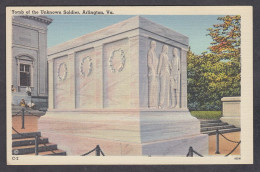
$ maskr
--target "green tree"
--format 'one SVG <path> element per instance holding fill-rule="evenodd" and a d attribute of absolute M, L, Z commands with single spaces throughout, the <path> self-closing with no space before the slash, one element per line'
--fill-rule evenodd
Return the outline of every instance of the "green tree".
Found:
<path fill-rule="evenodd" d="M 196 55 L 189 50 L 187 55 L 188 69 L 188 94 L 189 108 L 192 110 L 221 110 L 221 98 L 227 96 L 240 96 L 240 65 L 240 35 L 241 37 L 240 28 L 240 16 L 226 16 L 224 17 L 219 17 L 218 20 L 220 20 L 224 23 L 213 25 L 213 28 L 208 29 L 210 35 L 213 41 L 209 48 L 211 53 L 203 53 L 200 55 Z"/>
<path fill-rule="evenodd" d="M 208 35 L 212 38 L 213 42 L 211 42 L 211 46 L 209 48 L 212 53 L 220 55 L 221 58 L 223 58 L 235 61 L 240 62 L 240 51 L 241 37 L 240 24 L 241 18 L 239 15 L 235 16 L 228 16 L 230 15 L 223 17 L 218 17 L 218 20 L 222 21 L 224 23 L 212 25 L 214 26 L 213 27 L 208 29 L 209 33 Z"/>
<path fill-rule="evenodd" d="M 211 80 L 211 83 L 216 82 L 216 89 L 222 97 L 225 96 L 240 96 L 240 87 L 241 75 L 240 77 L 241 69 L 240 56 L 241 32 L 240 27 L 241 29 L 241 16 L 238 15 L 234 16 L 230 16 L 229 15 L 222 17 L 217 18 L 223 23 L 213 25 L 213 28 L 208 28 L 209 34 L 213 41 L 209 48 L 213 56 L 211 57 L 215 58 L 215 62 L 212 67 L 215 69 L 215 73 L 217 77 L 215 81 Z"/>

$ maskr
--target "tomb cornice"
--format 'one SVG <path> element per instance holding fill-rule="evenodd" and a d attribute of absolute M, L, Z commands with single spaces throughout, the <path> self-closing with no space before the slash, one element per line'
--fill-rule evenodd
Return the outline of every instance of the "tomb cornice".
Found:
<path fill-rule="evenodd" d="M 22 22 L 12 21 L 12 24 L 16 26 L 21 26 L 26 28 L 29 29 L 37 31 L 41 33 L 46 33 L 47 31 L 47 29 L 46 28 L 38 27 L 27 24 L 21 23 Z"/>
<path fill-rule="evenodd" d="M 44 16 L 22 16 L 20 17 L 31 19 L 39 22 L 44 23 L 48 25 L 51 23 L 52 23 L 52 19 L 50 18 L 48 18 Z"/>
<path fill-rule="evenodd" d="M 188 37 L 185 36 L 166 27 L 155 23 L 142 17 L 138 16 L 129 19 L 113 25 L 104 28 L 91 33 L 86 34 L 77 38 L 70 40 L 48 49 L 48 54 L 49 56 L 57 53 L 71 49 L 77 48 L 77 47 L 92 43 L 93 42 L 101 41 L 118 35 L 127 34 L 129 35 L 129 31 L 133 34 L 130 36 L 137 36 L 144 35 L 140 32 L 150 32 L 157 36 L 158 37 L 164 37 L 164 38 L 172 41 L 182 45 L 183 46 L 188 46 Z M 75 46 L 75 42 L 76 44 L 78 46 Z"/>

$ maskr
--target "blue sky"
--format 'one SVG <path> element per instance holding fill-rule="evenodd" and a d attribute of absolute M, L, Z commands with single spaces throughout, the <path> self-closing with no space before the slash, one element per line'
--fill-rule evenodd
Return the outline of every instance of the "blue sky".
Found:
<path fill-rule="evenodd" d="M 72 39 L 95 31 L 127 19 L 133 17 L 129 15 L 51 15 L 47 17 L 53 18 L 53 22 L 48 26 L 48 47 L 51 47 Z M 207 49 L 212 41 L 211 37 L 205 35 L 209 32 L 206 30 L 214 24 L 221 23 L 216 19 L 220 16 L 212 15 L 142 15 L 142 16 L 152 21 L 169 28 L 180 33 L 189 37 L 189 42 L 191 49 L 195 54 L 199 54 L 205 51 L 209 51 Z"/>

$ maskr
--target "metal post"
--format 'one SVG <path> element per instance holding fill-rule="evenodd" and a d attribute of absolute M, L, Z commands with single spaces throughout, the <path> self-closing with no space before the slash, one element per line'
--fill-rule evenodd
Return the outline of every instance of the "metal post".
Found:
<path fill-rule="evenodd" d="M 25 129 L 24 124 L 24 117 L 25 113 L 24 115 L 25 109 L 23 107 L 22 112 L 22 129 Z"/>
<path fill-rule="evenodd" d="M 35 155 L 38 155 L 38 135 L 36 135 L 35 138 Z"/>
<path fill-rule="evenodd" d="M 101 152 L 99 145 L 97 145 L 96 148 L 96 156 L 100 156 L 100 152 Z"/>
<path fill-rule="evenodd" d="M 216 133 L 216 150 L 215 154 L 220 154 L 219 149 L 219 132 L 217 128 Z"/>
<path fill-rule="evenodd" d="M 193 157 L 193 148 L 191 146 L 189 149 L 189 153 L 190 157 Z"/>

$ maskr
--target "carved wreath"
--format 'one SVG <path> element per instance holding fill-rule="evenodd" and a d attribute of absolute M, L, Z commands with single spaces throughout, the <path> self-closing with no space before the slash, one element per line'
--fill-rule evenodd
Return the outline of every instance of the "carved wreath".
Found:
<path fill-rule="evenodd" d="M 118 50 L 114 50 L 112 53 L 112 54 L 109 59 L 109 66 L 111 70 L 113 73 L 117 72 L 121 72 L 123 69 L 125 65 L 125 62 L 126 60 L 124 51 L 120 48 Z M 121 63 L 118 69 L 115 69 L 113 62 L 113 60 L 115 56 L 116 53 L 120 53 L 121 61 Z"/>
<path fill-rule="evenodd" d="M 58 68 L 58 73 L 57 71 L 58 75 L 59 80 L 65 80 L 67 77 L 67 72 L 68 72 L 66 63 L 64 62 L 60 64 Z M 62 68 L 63 70 L 64 71 L 61 70 Z"/>
<path fill-rule="evenodd" d="M 87 77 L 92 73 L 93 67 L 93 65 L 92 60 L 90 56 L 86 56 L 88 57 L 84 57 L 81 62 L 80 65 L 80 72 L 81 76 L 85 77 L 86 75 Z M 89 64 L 89 68 L 87 72 L 87 76 L 86 74 L 86 71 L 84 71 L 84 65 L 86 60 L 88 60 Z"/>

